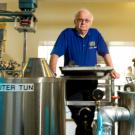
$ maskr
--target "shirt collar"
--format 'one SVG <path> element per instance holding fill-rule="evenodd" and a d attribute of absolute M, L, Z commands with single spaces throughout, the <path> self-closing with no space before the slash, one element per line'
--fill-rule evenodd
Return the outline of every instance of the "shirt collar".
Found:
<path fill-rule="evenodd" d="M 88 31 L 86 35 L 84 36 L 80 35 L 78 31 L 77 32 L 76 28 L 74 28 L 76 34 L 82 38 L 84 38 L 88 35 L 90 35 L 89 30 Z"/>

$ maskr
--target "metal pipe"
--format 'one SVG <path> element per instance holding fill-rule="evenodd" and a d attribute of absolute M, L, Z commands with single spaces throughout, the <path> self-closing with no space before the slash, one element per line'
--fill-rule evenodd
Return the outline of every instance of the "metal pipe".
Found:
<path fill-rule="evenodd" d="M 131 116 L 130 117 L 130 113 L 129 110 L 123 107 L 111 106 L 105 106 L 101 108 L 100 107 L 97 119 L 98 125 L 98 127 L 101 127 L 97 129 L 100 129 L 102 132 L 102 134 L 100 132 L 100 135 L 103 135 L 101 134 L 106 135 L 111 135 L 113 123 L 117 121 L 129 120 Z M 100 117 L 101 119 L 102 117 L 102 123 L 101 121 Z M 104 129 L 101 129 L 102 128 Z"/>
<path fill-rule="evenodd" d="M 22 16 L 20 17 L 25 16 L 34 16 L 33 12 L 29 11 L 24 11 L 20 12 L 22 11 L 17 12 L 7 11 L 0 11 L 0 16 L 7 16 L 11 17 L 16 16 Z"/>
<path fill-rule="evenodd" d="M 14 22 L 15 20 L 15 18 L 0 18 L 0 22 Z"/>
<path fill-rule="evenodd" d="M 27 33 L 28 32 L 24 31 L 24 39 L 23 52 L 23 56 L 22 67 L 24 67 L 26 63 L 26 58 L 27 46 Z"/>

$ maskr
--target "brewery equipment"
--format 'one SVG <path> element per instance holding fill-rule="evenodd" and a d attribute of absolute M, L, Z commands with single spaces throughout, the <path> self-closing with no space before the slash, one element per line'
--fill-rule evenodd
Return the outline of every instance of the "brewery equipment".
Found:
<path fill-rule="evenodd" d="M 120 95 L 119 106 L 122 106 L 128 109 L 129 111 L 131 116 L 129 121 L 127 121 L 119 122 L 119 126 L 118 135 L 134 135 L 135 133 L 135 92 L 131 91 L 127 92 L 129 91 L 119 91 L 118 93 L 119 97 Z"/>
<path fill-rule="evenodd" d="M 65 118 L 64 97 L 64 91 L 62 91 L 61 79 L 38 77 L 40 78 L 31 78 L 11 79 L 7 79 L 6 82 L 8 84 L 10 83 L 15 85 L 20 84 L 26 88 L 26 84 L 33 84 L 34 88 L 34 91 L 27 91 L 27 90 L 20 92 L 6 92 L 4 96 L 5 96 L 5 105 L 6 105 L 4 117 L 5 124 L 4 131 L 4 135 L 8 134 L 9 135 L 31 135 L 29 134 L 36 135 L 51 135 L 55 134 L 64 135 L 65 129 Z"/>
<path fill-rule="evenodd" d="M 109 73 L 114 69 L 111 67 L 81 67 L 75 66 L 69 67 L 71 66 L 65 66 L 67 67 L 62 67 L 60 68 L 64 76 L 63 77 L 65 81 L 64 84 L 65 92 L 66 90 L 66 83 L 69 79 L 70 80 L 74 82 L 74 80 L 98 80 L 98 87 L 96 87 L 100 89 L 104 92 L 104 96 L 101 103 L 102 105 L 106 105 L 111 103 L 111 96 L 112 96 L 114 92 L 113 90 L 114 84 L 113 80 L 109 75 Z M 79 106 L 77 105 L 81 106 L 88 105 L 86 106 L 95 105 L 95 101 L 67 101 L 67 105 L 74 105 Z"/>
<path fill-rule="evenodd" d="M 76 101 L 67 99 L 66 103 L 67 103 L 68 106 L 82 106 L 78 113 L 81 122 L 85 124 L 84 127 L 90 128 L 89 127 L 90 110 L 89 107 L 92 106 L 96 106 L 95 113 L 95 114 L 92 125 L 91 125 L 93 128 L 93 134 L 96 135 L 97 135 L 97 127 L 96 129 L 97 118 L 98 112 L 100 107 L 103 106 L 110 105 L 111 103 L 111 97 L 114 93 L 114 84 L 113 80 L 109 75 L 109 73 L 113 70 L 112 67 L 97 67 L 99 66 L 92 67 L 88 67 L 70 66 L 65 66 L 67 67 L 62 67 L 60 68 L 64 76 L 63 75 L 64 82 L 64 86 L 65 92 L 69 90 L 67 86 L 67 83 L 70 79 L 70 82 L 74 83 L 74 81 L 79 80 L 79 83 L 81 83 L 81 81 L 88 80 L 98 80 L 98 84 L 97 89 L 94 90 L 92 94 L 92 95 L 94 99 L 93 101 L 89 100 L 89 99 L 86 101 L 79 100 L 81 101 Z M 89 87 L 91 87 L 90 85 Z"/>
<path fill-rule="evenodd" d="M 28 63 L 26 62 L 27 42 L 27 32 L 35 32 L 35 24 L 37 21 L 37 19 L 33 13 L 37 7 L 37 0 L 19 0 L 19 7 L 21 11 L 17 12 L 4 11 L 4 10 L 0 11 L 0 16 L 5 16 L 0 18 L 0 22 L 15 22 L 15 29 L 19 31 L 24 33 L 24 40 L 23 53 L 22 68 L 17 71 L 18 75 L 13 77 L 14 69 L 10 70 L 5 69 L 5 70 L 1 69 L 1 72 L 6 74 L 1 74 L 0 83 L 0 93 L 2 97 L 0 97 L 0 102 L 1 110 L 0 117 L 1 121 L 0 134 L 3 135 L 65 135 L 65 121 L 64 92 L 62 86 L 62 78 L 55 78 L 52 72 L 51 72 L 45 59 L 37 58 L 30 58 Z M 7 73 L 11 73 L 8 77 Z"/>
<path fill-rule="evenodd" d="M 28 63 L 25 69 L 23 78 L 5 78 L 5 82 L 0 84 L 1 89 L 0 90 L 4 92 L 4 101 L 5 107 L 3 115 L 4 119 L 3 123 L 4 127 L 3 135 L 58 135 L 64 135 L 65 133 L 65 104 L 64 91 L 62 85 L 62 79 L 60 78 L 55 78 L 49 68 L 45 60 L 46 59 L 36 58 L 30 58 Z"/>

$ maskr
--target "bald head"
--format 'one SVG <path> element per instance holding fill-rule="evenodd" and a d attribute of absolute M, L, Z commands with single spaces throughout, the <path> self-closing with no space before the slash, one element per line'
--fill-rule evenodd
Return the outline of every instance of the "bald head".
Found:
<path fill-rule="evenodd" d="M 87 33 L 89 29 L 92 25 L 93 20 L 93 16 L 91 12 L 89 10 L 85 9 L 80 9 L 75 15 L 75 16 L 74 22 L 76 30 L 81 34 L 79 35 L 81 35 L 85 36 Z"/>
<path fill-rule="evenodd" d="M 85 13 L 88 17 L 89 15 L 89 17 L 92 23 L 93 19 L 93 14 L 87 9 L 80 9 L 80 10 L 76 12 L 75 16 L 75 20 L 83 13 Z"/>

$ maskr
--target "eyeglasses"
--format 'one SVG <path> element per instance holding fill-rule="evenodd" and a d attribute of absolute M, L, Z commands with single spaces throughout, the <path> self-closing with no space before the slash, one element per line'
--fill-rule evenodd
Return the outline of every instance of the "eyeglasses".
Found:
<path fill-rule="evenodd" d="M 88 19 L 77 19 L 77 22 L 82 23 L 82 22 L 89 23 L 91 21 Z"/>

